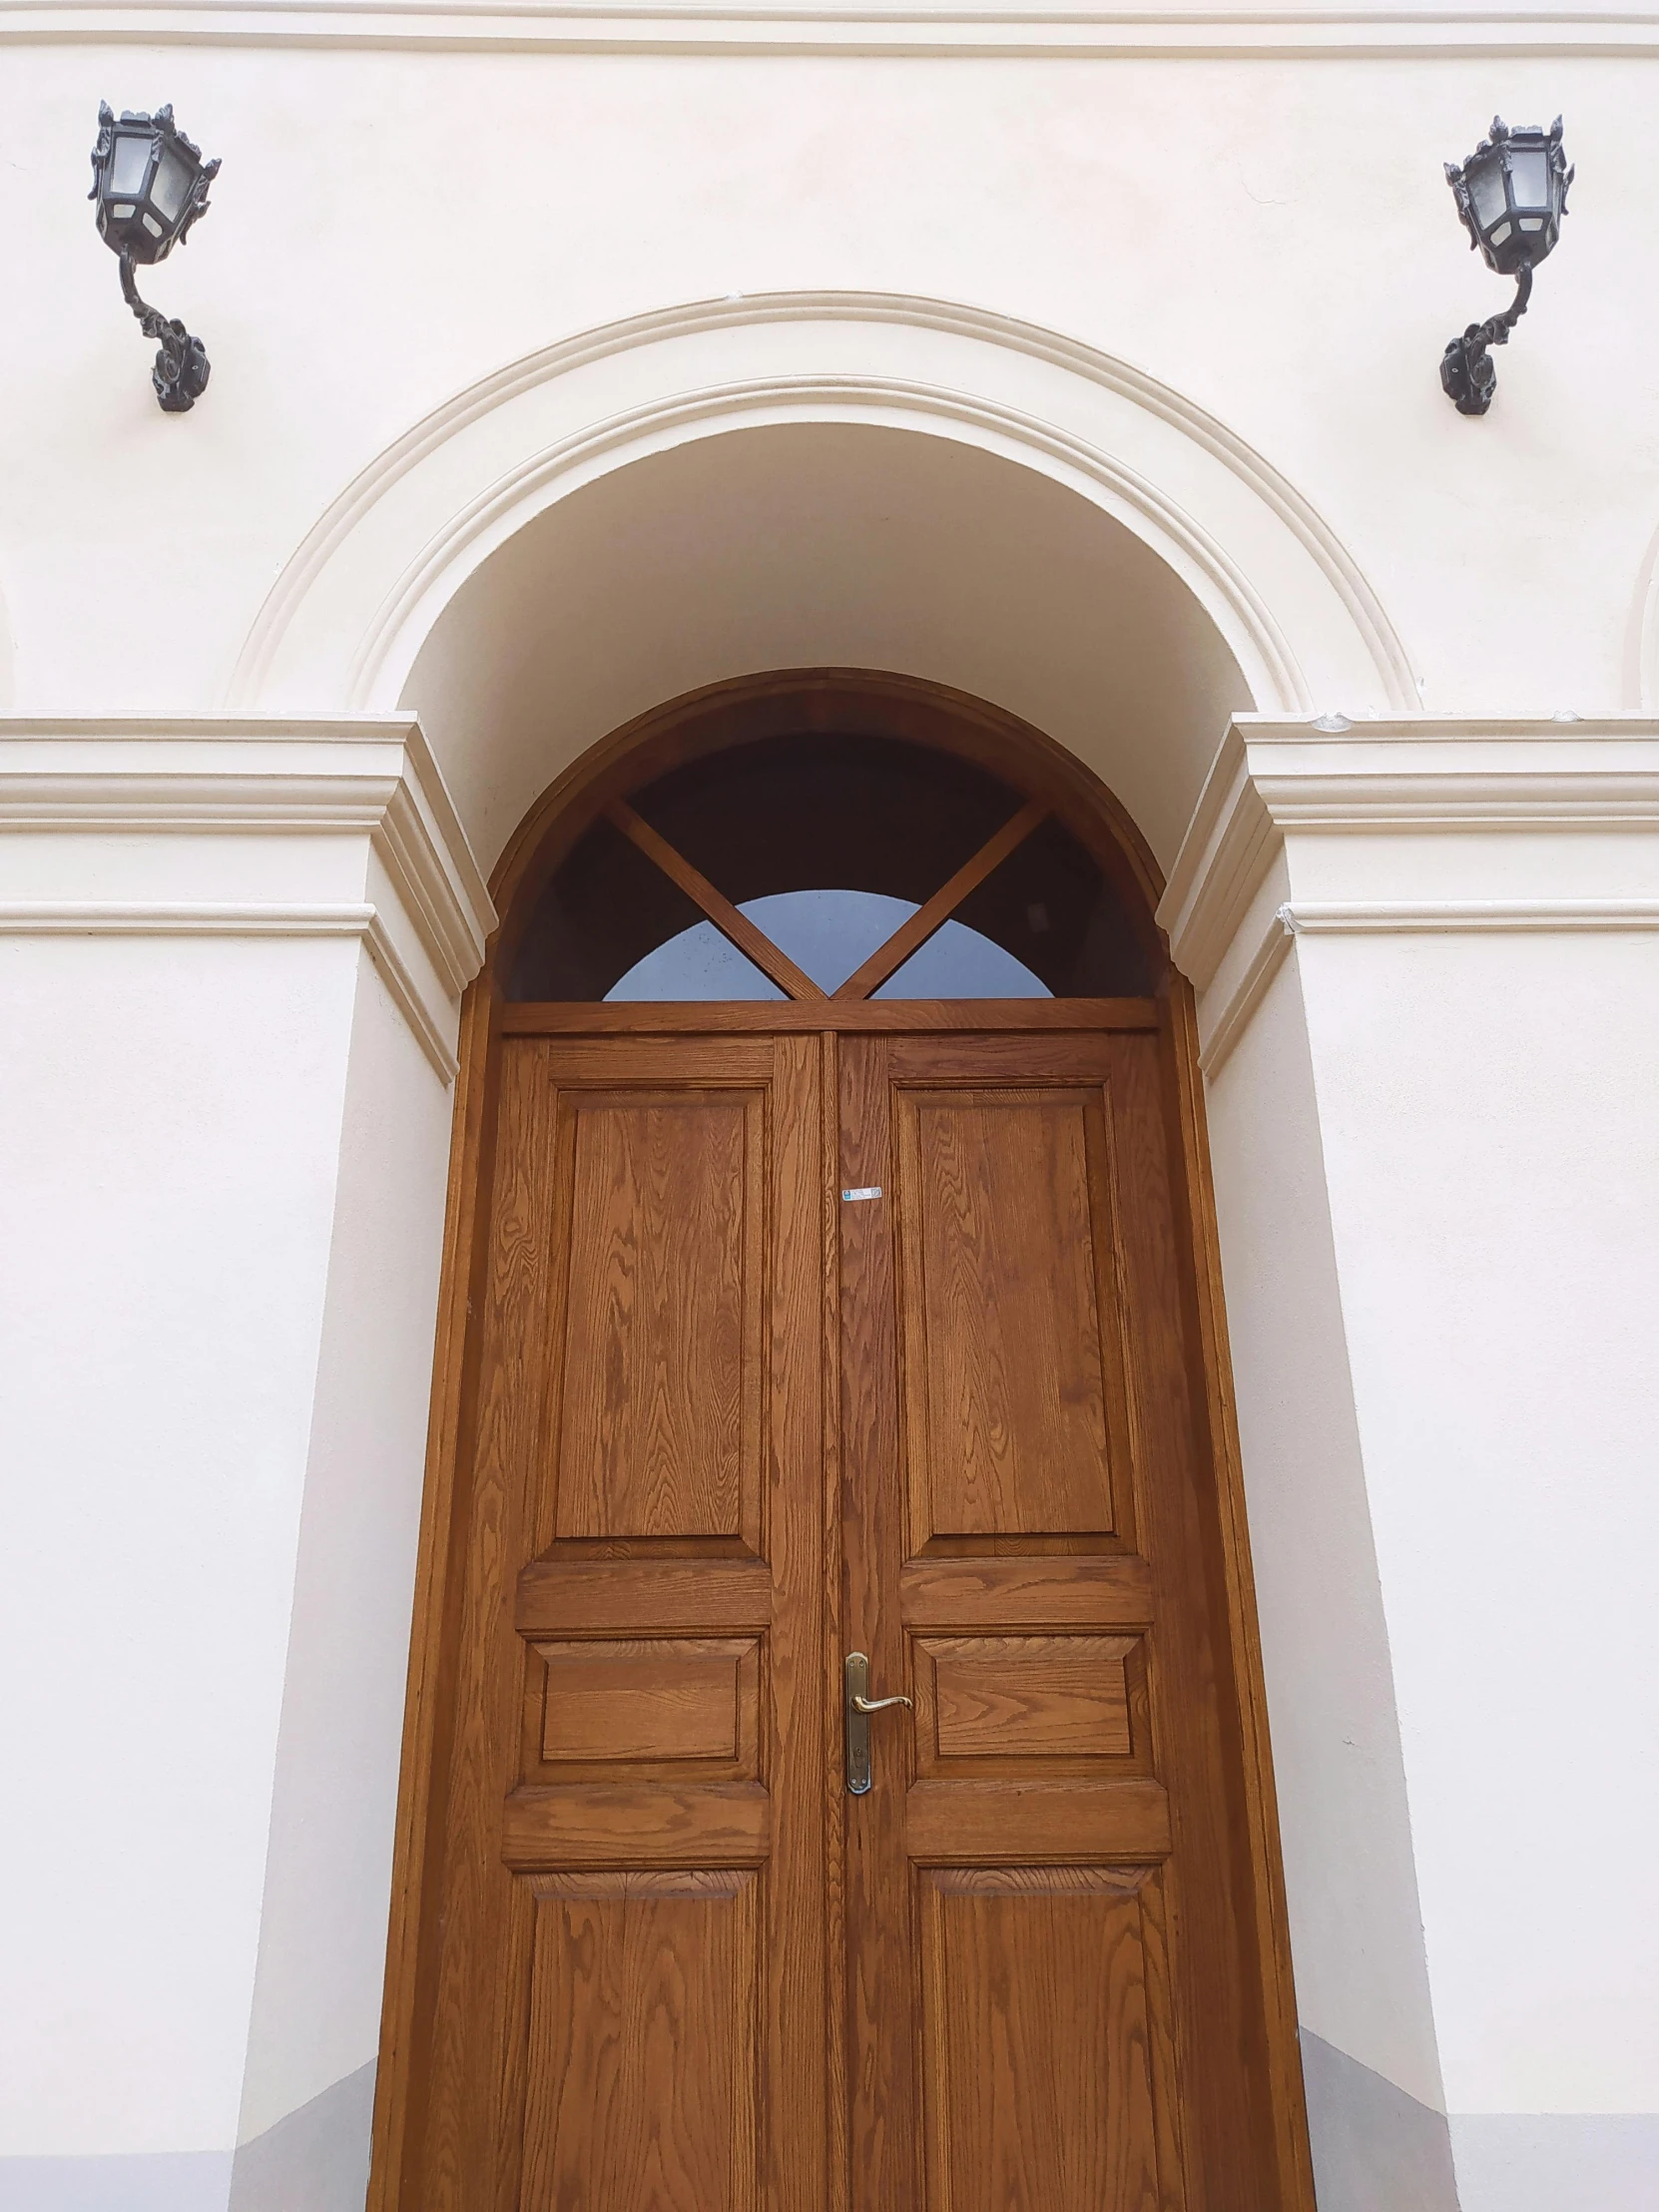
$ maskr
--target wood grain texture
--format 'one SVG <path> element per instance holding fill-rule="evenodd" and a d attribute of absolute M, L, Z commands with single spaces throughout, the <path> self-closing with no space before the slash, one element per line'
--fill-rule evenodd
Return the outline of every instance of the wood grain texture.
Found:
<path fill-rule="evenodd" d="M 771 2212 L 815 2212 L 828 2154 L 821 2030 L 826 1994 L 820 1715 L 828 1698 L 822 1623 L 822 1119 L 816 1038 L 516 1039 L 503 1049 L 494 1188 L 481 1297 L 479 1375 L 465 1496 L 452 1732 L 441 1777 L 444 1833 L 430 1928 L 431 2002 L 420 2033 L 423 2109 L 406 2123 L 403 2212 L 518 2212 L 527 2180 L 567 2154 L 545 2138 L 536 1985 L 549 1941 L 533 1881 L 551 1873 L 766 1870 L 751 1887 L 753 2065 L 770 2086 L 736 2204 L 764 2193 Z M 567 1474 L 584 1434 L 568 1384 L 578 1363 L 592 1362 L 603 1380 L 583 1418 L 606 1478 L 560 1526 L 550 1464 Z M 678 2088 L 624 2073 L 637 2107 L 578 2154 L 600 2190 L 612 2186 L 614 2141 L 661 2135 L 659 2103 Z M 584 1214 L 576 1128 L 605 1126 Z M 735 1516 L 708 1507 L 735 1494 L 740 1535 L 765 1557 L 714 1556 Z M 556 1673 L 583 1678 L 591 1698 L 548 1706 L 549 1649 Z M 731 1467 L 735 1425 L 739 1482 L 710 1485 L 709 1463 Z M 601 1332 L 570 1318 L 587 1296 L 605 1317 Z M 719 1658 L 721 1716 L 714 1717 L 713 1662 Z M 674 2123 L 694 2133 L 703 2115 L 686 2111 Z"/>
<path fill-rule="evenodd" d="M 845 1818 L 846 2035 L 848 2053 L 847 2156 L 853 2212 L 903 2212 L 921 2201 L 922 2170 L 912 1993 L 916 1964 L 913 1888 L 905 1845 L 904 1791 L 913 1771 L 912 1717 L 898 1709 L 872 1723 L 874 1785 L 868 1794 L 847 1802 Z M 908 1691 L 908 1653 L 897 1601 L 898 1572 L 905 1550 L 903 1501 L 898 1472 L 899 1429 L 893 1234 L 889 1203 L 838 1206 L 839 1250 L 842 1613 L 843 1646 L 867 1652 L 874 1695 Z M 891 1184 L 891 1098 L 884 1036 L 839 1040 L 839 1189 Z"/>
<path fill-rule="evenodd" d="M 900 1575 L 899 1597 L 903 1621 L 910 1629 L 1054 1629 L 1151 1625 L 1154 1615 L 1153 1582 L 1148 1562 L 1135 1555 L 1106 1556 L 955 1558 L 906 1562 Z"/>
<path fill-rule="evenodd" d="M 1117 1029 L 1156 1031 L 1160 1024 L 1159 1002 L 1146 997 L 1106 999 L 829 1000 L 798 1003 L 703 1001 L 671 1002 L 512 1002 L 498 1016 L 503 1035 L 613 1035 L 702 1034 L 724 1036 L 802 1032 L 881 1033 L 1092 1032 Z"/>
<path fill-rule="evenodd" d="M 603 2212 L 756 2212 L 760 2204 L 758 2141 L 760 2061 L 757 1974 L 757 1878 L 752 1874 L 726 1872 L 553 1877 L 536 1883 L 523 2171 L 524 2206 Z"/>
<path fill-rule="evenodd" d="M 817 1002 L 827 995 L 769 937 L 628 805 L 619 800 L 607 810 L 613 823 L 703 909 L 715 926 L 793 999 Z"/>
<path fill-rule="evenodd" d="M 843 1562 L 841 1528 L 844 1494 L 840 1381 L 841 1343 L 839 1219 L 840 1215 L 839 1037 L 826 1028 L 819 1037 L 820 1096 L 827 1106 L 821 1117 L 822 1369 L 824 1385 L 823 1476 L 821 1532 L 822 1648 L 826 1682 L 841 1681 L 844 1646 L 842 1630 Z M 851 2108 L 849 2026 L 846 1967 L 848 1958 L 847 1887 L 848 1799 L 843 1780 L 843 1714 L 833 1694 L 824 1701 L 820 1730 L 826 1855 L 825 1943 L 827 1982 L 825 2014 L 825 2074 L 828 2147 L 826 2212 L 850 2212 L 851 2192 L 849 2114 Z"/>
<path fill-rule="evenodd" d="M 762 1373 L 764 1108 L 759 1094 L 692 1090 L 676 1094 L 576 1095 L 568 1111 L 571 1152 L 564 1344 L 553 1532 L 559 1538 L 743 1535 L 759 1549 L 763 1398 Z"/>
<path fill-rule="evenodd" d="M 1158 1860 L 1170 1856 L 1173 1846 L 1169 1799 L 1161 1783 L 1141 1777 L 1103 1783 L 973 1780 L 919 1780 L 908 1790 L 905 1811 L 906 1847 L 911 1860 L 928 1865 L 969 1865 L 980 1862 L 1036 1865 L 1082 1859 Z"/>
<path fill-rule="evenodd" d="M 398 2212 L 418 2146 L 422 2094 L 432 2047 L 422 2028 L 430 2009 L 435 1949 L 434 1919 L 441 1895 L 442 1784 L 455 1699 L 457 1590 L 460 1575 L 461 1459 L 481 1346 L 470 1319 L 482 1303 L 494 1145 L 497 1004 L 488 967 L 468 986 L 461 1007 L 443 1246 L 394 1841 L 386 1965 L 372 2126 L 372 2153 L 366 2212 Z"/>
<path fill-rule="evenodd" d="M 1198 1348 L 1192 1335 L 1191 1256 L 1182 1261 L 1162 1052 L 1155 1038 L 1107 1039 L 1112 1179 L 1125 1342 L 1132 1350 L 1133 1470 L 1141 1549 L 1152 1565 L 1158 1597 L 1149 1679 L 1152 1728 L 1178 1846 L 1173 1872 L 1179 1906 L 1171 1964 L 1184 2133 L 1190 2165 L 1214 2194 L 1228 2175 L 1249 2177 L 1249 2204 L 1278 2205 L 1272 2077 L 1255 1951 L 1237 1696 L 1232 1674 L 1211 1468 L 1197 1421 L 1202 1401 Z"/>
<path fill-rule="evenodd" d="M 768 1857 L 772 1836 L 771 1794 L 759 1784 L 681 1784 L 627 1781 L 513 1789 L 506 1798 L 501 1819 L 499 1855 L 503 1863 L 519 1871 L 587 1865 L 651 1867 L 756 1863 Z"/>
<path fill-rule="evenodd" d="M 1174 2212 L 1183 2203 L 1178 2160 L 1160 2104 L 1161 2083 L 1153 2054 L 1168 2035 L 1156 2012 L 1163 1992 L 1149 1949 L 1141 1869 L 932 1871 L 921 1880 L 928 2212 Z"/>
<path fill-rule="evenodd" d="M 830 995 L 840 1001 L 863 1001 L 942 925 L 956 908 L 1049 814 L 1045 803 L 1031 800 L 1004 825 L 910 916 Z"/>
<path fill-rule="evenodd" d="M 678 1760 L 715 1760 L 737 1764 L 743 1735 L 754 1736 L 754 1707 L 758 1684 L 758 1645 L 754 1639 L 655 1639 L 546 1643 L 534 1647 L 545 1669 L 541 1709 L 541 1758 L 547 1763 L 654 1762 Z"/>
<path fill-rule="evenodd" d="M 1123 1760 L 1133 1753 L 1128 1663 L 1137 1639 L 1082 1636 L 1019 1637 L 917 1638 L 917 1740 L 931 1740 L 935 1759 Z"/>
<path fill-rule="evenodd" d="M 897 1172 L 903 1275 L 906 1481 L 912 1556 L 938 1536 L 1109 1533 L 1114 1529 L 1089 1152 L 1103 1147 L 1099 1098 L 1090 1092 L 977 1090 L 897 1093 Z"/>
<path fill-rule="evenodd" d="M 723 1559 L 558 1559 L 527 1562 L 516 1578 L 515 1624 L 521 1636 L 604 1633 L 616 1634 L 705 1630 L 764 1631 L 773 1623 L 774 1579 L 766 1563 Z"/>
<path fill-rule="evenodd" d="M 1268 2069 L 1277 2186 L 1285 2212 L 1315 2212 L 1315 2196 L 1266 1694 L 1226 1315 L 1194 996 L 1188 979 L 1172 972 L 1163 1033 L 1167 1112 L 1178 1169 L 1175 1190 L 1181 1231 L 1192 1256 L 1192 1328 L 1202 1356 L 1203 1400 L 1237 1713 L 1243 1873 L 1254 1906 L 1249 1933 L 1255 1951 Z"/>

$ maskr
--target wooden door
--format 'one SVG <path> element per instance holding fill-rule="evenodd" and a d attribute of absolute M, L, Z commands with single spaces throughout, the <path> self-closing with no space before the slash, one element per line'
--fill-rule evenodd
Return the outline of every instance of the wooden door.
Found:
<path fill-rule="evenodd" d="M 823 2212 L 825 2201 L 825 1788 L 834 1741 L 823 1605 L 823 1312 L 828 1173 L 817 1036 L 712 1038 L 507 1038 L 502 1046 L 493 1191 L 444 1799 L 408 2107 L 419 2145 L 401 2193 L 412 2212 Z"/>
<path fill-rule="evenodd" d="M 1229 1699 L 1194 1423 L 1195 1351 L 1184 1310 L 1157 1035 L 1147 1032 L 841 1038 L 839 1047 L 843 1637 L 870 1656 L 871 1693 L 914 1699 L 873 1719 L 873 1789 L 845 1807 L 851 2205 L 868 2212 L 1276 2212 L 1260 1996 L 1252 1999 L 1237 1808 L 1229 1803 Z"/>
<path fill-rule="evenodd" d="M 475 1294 L 477 1362 L 429 1816 L 433 1842 L 407 2047 L 389 2046 L 408 2144 L 389 2204 L 414 2212 L 1274 2212 L 1302 2201 L 1276 2136 L 1261 1940 L 1216 1504 L 1200 1442 L 1203 1372 L 1179 1237 L 1163 1027 L 1151 1001 L 1018 1007 L 524 1009 L 501 1038 L 486 1258 Z M 873 1693 L 914 1700 L 873 1720 L 873 1788 L 844 1790 L 840 1658 L 867 1652 Z M 581 1034 L 630 1017 L 640 1034 Z"/>

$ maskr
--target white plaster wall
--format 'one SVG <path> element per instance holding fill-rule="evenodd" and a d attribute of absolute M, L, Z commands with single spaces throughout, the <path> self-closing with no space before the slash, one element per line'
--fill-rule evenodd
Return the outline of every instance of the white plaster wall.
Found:
<path fill-rule="evenodd" d="M 352 478 L 449 394 L 566 335 L 689 299 L 807 288 L 975 301 L 1134 362 L 1261 452 L 1324 517 L 1391 616 L 1410 684 L 1436 710 L 1600 708 L 1636 698 L 1659 493 L 1649 160 L 1655 53 L 1593 54 L 1547 28 L 1457 30 L 1486 52 L 1385 53 L 1403 12 L 1381 9 L 1376 49 L 1343 51 L 1222 57 L 1083 59 L 1048 30 L 1023 57 L 547 51 L 400 51 L 217 15 L 144 26 L 0 11 L 9 90 L 0 208 L 19 342 L 0 351 L 0 695 L 24 710 L 217 707 L 284 564 Z M 3 941 L 9 1003 L 3 1139 L 16 1594 L 0 1619 L 16 1681 L 7 1770 L 30 1813 L 0 1844 L 0 1885 L 14 1898 L 0 2146 L 43 2154 L 228 2151 L 364 2049 L 367 1936 L 325 1946 L 308 1918 L 327 1895 L 368 1898 L 384 1859 L 386 1639 L 401 1633 L 417 1325 L 430 1289 L 433 1080 L 351 1023 L 356 942 Z M 1652 937 L 1304 943 L 1215 1086 L 1214 1127 L 1304 2000 L 1314 2029 L 1420 2099 L 1466 2113 L 1659 2107 L 1648 2013 L 1652 1811 L 1639 1759 L 1659 1667 L 1645 1638 L 1653 1334 Z M 977 460 L 850 448 L 819 431 L 795 444 L 654 460 L 517 547 L 417 661 L 407 697 L 431 711 L 481 851 L 603 719 L 747 662 L 877 658 L 1047 720 L 1121 784 L 1167 859 L 1235 681 L 1225 653 L 1111 525 Z M 997 387 L 1041 423 L 1073 409 L 1110 460 L 1150 469 L 1300 641 L 1315 706 L 1379 707 L 1332 582 L 1301 573 L 1234 493 L 1123 407 L 1077 403 L 1060 371 L 1001 368 L 916 326 L 862 347 L 795 330 L 794 368 Z M 224 169 L 211 215 L 151 288 L 208 339 L 215 379 L 191 417 L 164 418 L 83 195 L 97 100 L 175 106 Z M 1463 249 L 1438 164 L 1466 152 L 1496 105 L 1516 121 L 1567 115 L 1574 210 L 1481 424 L 1456 417 L 1434 375 L 1445 337 L 1506 297 Z M 1650 882 L 1643 856 L 1538 839 L 1508 865 L 1452 836 L 1373 850 L 1354 836 L 1307 852 L 1298 897 L 1499 895 Z M 490 479 L 454 442 L 404 504 L 377 510 L 388 586 Z M 310 605 L 285 679 L 314 707 L 344 709 L 362 627 L 344 592 Z M 533 417 L 573 433 L 632 403 L 656 371 L 619 352 Z M 661 366 L 653 398 L 762 359 L 744 334 Z M 340 1627 L 342 1562 L 385 1543 L 370 1611 Z M 95 892 L 117 897 L 152 856 L 141 835 L 100 847 Z M 327 1710 L 358 1628 L 377 1653 L 357 1716 Z M 369 1454 L 347 1377 L 361 1361 L 396 1412 Z M 504 415 L 476 443 L 497 471 L 535 458 Z M 201 895 L 207 861 L 177 838 L 166 855 L 173 896 Z M 272 895 L 289 854 L 250 847 L 245 895 Z M 337 1777 L 368 1763 L 361 1818 L 341 1816 Z M 62 896 L 62 852 L 19 895 Z M 383 599 L 369 526 L 349 554 Z M 1426 1943 L 1399 1833 L 1404 1788 Z M 395 1265 L 396 1309 L 363 1319 Z"/>
<path fill-rule="evenodd" d="M 1653 1480 L 1653 1409 L 1659 1398 L 1659 1174 L 1651 1132 L 1659 1078 L 1659 939 L 1650 932 L 1303 940 L 1299 947 L 1359 1422 L 1385 1598 L 1446 2099 L 1451 2112 L 1650 2112 L 1659 2108 L 1659 1926 L 1651 1909 L 1659 1785 L 1643 1750 L 1659 1729 L 1659 1643 L 1650 1589 L 1659 1515 Z"/>
<path fill-rule="evenodd" d="M 9 2155 L 230 2151 L 241 2097 L 292 1581 L 330 1238 L 357 948 L 353 943 L 0 938 L 6 1052 L 0 1065 L 0 1369 L 4 1382 L 6 1599 L 0 1610 L 0 1726 L 11 1816 L 0 1828 L 6 2001 L 0 2008 L 0 2144 Z"/>
<path fill-rule="evenodd" d="M 1430 2108 L 1444 2110 L 1387 1636 L 1361 1445 L 1301 978 L 1295 958 L 1285 963 L 1246 1034 L 1208 1091 L 1207 1107 L 1275 1765 L 1301 2025 Z"/>
<path fill-rule="evenodd" d="M 673 301 L 806 284 L 970 299 L 1082 337 L 1198 399 L 1274 460 L 1320 508 L 1389 603 L 1434 707 L 1612 705 L 1628 690 L 1627 622 L 1659 507 L 1650 308 L 1639 280 L 1651 230 L 1645 149 L 1654 62 L 1577 54 L 1139 60 L 364 51 L 347 47 L 99 45 L 96 41 L 11 47 L 8 159 L 0 184 L 17 311 L 53 335 L 0 361 L 0 577 L 12 609 L 20 704 L 207 706 L 219 698 L 276 570 L 346 479 L 445 394 L 558 336 Z M 210 216 L 153 285 L 209 339 L 215 381 L 193 417 L 162 419 L 147 386 L 146 357 L 81 195 L 99 95 L 141 105 L 166 97 L 224 167 Z M 1580 172 L 1564 241 L 1501 367 L 1498 410 L 1479 425 L 1455 417 L 1434 376 L 1444 338 L 1506 297 L 1464 250 L 1438 165 L 1466 151 L 1496 104 L 1515 118 L 1565 113 Z M 132 589 L 131 535 L 111 518 L 140 514 L 151 590 Z"/>
<path fill-rule="evenodd" d="M 451 1100 L 363 952 L 353 1013 L 326 1290 L 284 1676 L 259 1953 L 239 2138 L 247 2143 L 373 2060 L 377 2049 L 411 1597 L 419 1516 Z"/>

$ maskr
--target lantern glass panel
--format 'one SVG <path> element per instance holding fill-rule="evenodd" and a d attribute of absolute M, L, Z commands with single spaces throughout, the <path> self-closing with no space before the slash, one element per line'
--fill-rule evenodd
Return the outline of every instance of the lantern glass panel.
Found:
<path fill-rule="evenodd" d="M 1517 209 L 1546 211 L 1550 204 L 1549 181 L 1549 156 L 1543 149 L 1529 149 L 1513 152 L 1510 163 L 1512 200 Z"/>
<path fill-rule="evenodd" d="M 151 146 L 149 137 L 129 134 L 117 134 L 114 145 L 109 186 L 109 196 L 127 199 L 137 198 L 143 191 L 150 160 Z"/>
<path fill-rule="evenodd" d="M 152 204 L 169 228 L 177 222 L 187 206 L 194 173 L 193 167 L 172 146 L 164 146 L 157 174 L 151 193 Z"/>
<path fill-rule="evenodd" d="M 1504 216 L 1506 209 L 1501 163 L 1495 158 L 1473 170 L 1468 179 L 1472 204 L 1477 225 L 1483 233 Z"/>

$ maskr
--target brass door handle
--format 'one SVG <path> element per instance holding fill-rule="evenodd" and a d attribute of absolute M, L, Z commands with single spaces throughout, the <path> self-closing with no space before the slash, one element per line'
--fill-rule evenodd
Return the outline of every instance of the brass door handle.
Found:
<path fill-rule="evenodd" d="M 902 1694 L 876 1699 L 868 1698 L 868 1657 L 863 1652 L 851 1652 L 844 1661 L 844 1706 L 846 1785 L 849 1794 L 866 1794 L 872 1785 L 868 1714 L 898 1706 L 914 1708 L 912 1699 Z"/>

